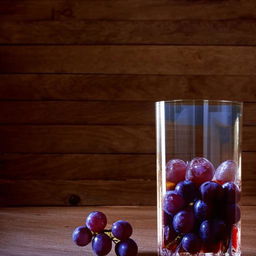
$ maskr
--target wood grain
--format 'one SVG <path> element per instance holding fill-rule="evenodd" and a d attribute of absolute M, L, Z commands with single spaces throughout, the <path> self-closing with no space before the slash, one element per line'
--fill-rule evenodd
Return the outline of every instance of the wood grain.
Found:
<path fill-rule="evenodd" d="M 256 102 L 256 76 L 220 76 L 216 75 L 206 76 L 190 75 L 192 76 L 154 75 L 91 75 L 57 74 L 45 75 L 47 74 L 0 74 L 0 99 L 5 100 L 94 100 L 129 101 L 133 100 L 140 101 L 151 101 L 177 99 L 181 98 L 200 99 L 204 98 L 213 99 L 224 99 Z"/>
<path fill-rule="evenodd" d="M 140 154 L 0 154 L 0 175 L 1 179 L 24 179 L 35 179 L 39 180 L 43 179 L 56 180 L 104 180 L 112 180 L 141 179 L 155 179 L 155 173 L 156 165 L 155 154 L 148 155 Z M 251 176 L 253 177 L 255 173 L 254 169 L 250 168 L 252 171 Z"/>
<path fill-rule="evenodd" d="M 134 179 L 155 180 L 156 164 L 155 154 L 73 154 L 0 154 L 0 175 L 1 179 L 14 180 L 20 179 L 25 180 L 48 180 L 91 180 L 95 179 L 104 180 L 117 180 Z M 245 181 L 250 180 L 256 182 L 256 152 L 243 152 L 242 157 L 243 162 L 242 169 L 242 180 Z"/>
<path fill-rule="evenodd" d="M 155 143 L 154 127 L 144 126 L 60 126 L 41 126 L 37 125 L 33 126 L 0 126 L 0 138 L 1 142 L 0 147 L 0 152 L 28 152 L 45 153 L 123 153 L 154 153 Z"/>
<path fill-rule="evenodd" d="M 107 46 L 2 46 L 0 49 L 0 73 L 86 73 L 109 74 L 148 74 L 199 75 L 255 75 L 256 65 L 255 61 L 256 57 L 256 48 L 253 47 L 203 46 Z"/>
<path fill-rule="evenodd" d="M 238 1 L 234 0 L 209 2 L 208 0 L 195 1 L 181 0 L 161 0 L 157 1 L 151 0 L 126 0 L 128 1 L 119 0 L 108 2 L 104 0 L 88 0 L 86 1 L 80 0 L 69 2 L 62 0 L 39 0 L 35 1 L 27 0 L 20 1 L 16 0 L 12 1 L 12 5 L 8 0 L 1 0 L 1 20 L 31 21 L 50 20 L 138 20 L 184 20 L 188 19 L 195 20 L 215 20 L 255 18 L 256 9 L 254 0 L 242 0 Z"/>
<path fill-rule="evenodd" d="M 0 232 L 1 236 L 0 245 L 0 251 L 1 255 L 10 256 L 47 256 L 45 255 L 58 256 L 83 255 L 93 256 L 90 246 L 80 248 L 75 246 L 70 239 L 73 229 L 77 226 L 83 224 L 85 216 L 96 209 L 105 213 L 108 218 L 108 227 L 114 222 L 122 217 L 124 219 L 130 222 L 134 228 L 132 238 L 139 244 L 139 256 L 157 256 L 157 239 L 156 230 L 157 226 L 156 207 L 136 207 L 49 207 L 34 207 L 12 208 L 0 208 Z M 242 255 L 247 256 L 254 256 L 256 252 L 254 244 L 256 228 L 255 221 L 255 206 L 244 206 L 242 209 Z M 115 256 L 114 250 L 112 250 L 109 256 Z"/>
<path fill-rule="evenodd" d="M 256 45 L 256 19 L 210 20 L 187 20 L 178 20 L 170 21 L 166 20 L 158 21 L 153 20 L 143 21 L 119 21 L 99 20 L 73 21 L 75 20 L 61 21 L 29 21 L 23 22 L 19 21 L 11 22 L 0 22 L 0 44 L 115 44 L 119 45 L 130 44 L 152 44 L 156 45 L 167 44 L 192 45 Z"/>
<path fill-rule="evenodd" d="M 123 102 L 107 101 L 104 102 L 100 101 L 50 101 L 46 102 L 30 101 L 26 102 L 22 101 L 0 102 L 0 123 L 4 124 L 8 123 L 15 124 L 80 124 L 130 124 L 134 125 L 139 124 L 147 124 L 154 125 L 155 121 L 155 107 L 153 102 L 141 102 L 127 101 Z M 256 113 L 256 103 L 255 105 L 255 111 Z"/>
<path fill-rule="evenodd" d="M 116 0 L 112 1 L 98 0 L 78 0 L 74 1 L 58 0 L 12 0 L 1 0 L 0 17 L 0 101 L 0 114 L 0 203 L 6 205 L 92 205 L 155 204 L 155 137 L 153 101 L 180 98 L 224 99 L 246 101 L 244 119 L 243 150 L 253 152 L 244 152 L 243 165 L 243 204 L 255 204 L 256 106 L 256 63 L 256 36 L 256 6 L 254 0 L 201 1 L 175 0 Z M 3 231 L 1 237 L 8 238 L 1 244 L 0 255 L 30 255 L 27 251 L 34 238 L 39 238 L 39 248 L 31 250 L 33 256 L 41 256 L 51 249 L 50 255 L 75 254 L 70 245 L 64 249 L 57 249 L 56 244 L 48 244 L 38 235 L 16 247 L 13 243 L 11 248 L 18 248 L 18 252 L 10 250 L 7 242 L 15 243 L 19 238 L 11 233 L 11 237 Z M 39 232 L 50 235 L 43 224 Z M 31 235 L 30 225 L 26 224 L 26 229 Z M 147 241 L 144 245 L 151 247 L 152 243 Z M 245 238 L 250 241 L 251 234 Z"/>
<path fill-rule="evenodd" d="M 107 205 L 154 205 L 156 202 L 156 182 L 148 180 L 128 180 L 124 181 L 92 180 L 87 181 L 83 180 L 70 181 L 64 180 L 29 180 L 1 180 L 0 182 L 1 188 L 0 205 L 5 206 L 26 206 L 33 205 L 37 206 L 44 205 Z M 242 205 L 255 205 L 256 201 L 255 185 L 255 181 L 247 181 L 243 183 L 243 190 Z"/>
<path fill-rule="evenodd" d="M 130 222 L 133 227 L 133 233 L 132 237 L 139 245 L 140 256 L 156 256 L 156 211 L 155 207 L 123 207 L 33 207 L 11 208 L 0 208 L 0 232 L 1 236 L 0 245 L 0 254 L 7 256 L 51 256 L 59 256 L 82 255 L 93 256 L 91 245 L 80 248 L 74 245 L 71 239 L 71 235 L 75 227 L 83 224 L 86 216 L 92 211 L 97 210 L 104 212 L 107 216 L 108 220 L 108 227 L 110 228 L 112 223 L 121 218 Z M 116 255 L 113 248 L 109 256 Z M 250 237 L 249 230 L 247 235 Z M 247 216 L 248 221 L 251 219 Z M 245 222 L 248 224 L 251 222 Z"/>
<path fill-rule="evenodd" d="M 3 124 L 94 124 L 98 124 L 102 125 L 106 124 L 129 125 L 135 125 L 139 124 L 146 125 L 155 125 L 155 106 L 154 102 L 128 101 L 78 101 L 13 101 L 0 101 L 0 123 Z M 248 125 L 256 125 L 256 103 L 244 103 L 244 117 L 243 124 Z"/>
<path fill-rule="evenodd" d="M 0 147 L 0 152 L 5 153 L 155 153 L 155 126 L 149 126 L 92 126 L 94 125 L 85 126 L 81 125 L 77 126 L 62 126 L 58 125 L 54 126 L 26 125 L 17 125 L 13 126 L 9 125 L 0 126 L 0 138 L 1 142 Z M 243 130 L 243 151 L 256 151 L 256 126 L 245 126 Z"/>
<path fill-rule="evenodd" d="M 0 205 L 9 206 L 17 205 L 21 206 L 28 205 L 103 205 L 154 205 L 156 200 L 156 186 L 155 181 L 139 180 L 111 181 L 104 180 L 76 181 L 69 181 L 59 180 L 55 181 L 47 180 L 32 180 L 28 181 L 24 180 L 13 181 L 9 180 L 1 180 L 0 183 L 1 188 Z"/>

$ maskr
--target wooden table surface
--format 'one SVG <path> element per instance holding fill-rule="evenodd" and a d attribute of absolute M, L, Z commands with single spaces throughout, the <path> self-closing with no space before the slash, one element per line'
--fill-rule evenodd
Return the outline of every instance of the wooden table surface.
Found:
<path fill-rule="evenodd" d="M 58 256 L 73 255 L 71 256 L 94 255 L 91 251 L 91 246 L 80 248 L 74 245 L 71 239 L 71 235 L 74 228 L 84 223 L 85 217 L 88 213 L 94 210 L 103 211 L 108 217 L 108 225 L 119 219 L 125 219 L 132 223 L 134 229 L 134 233 L 132 237 L 136 240 L 139 246 L 139 256 L 156 256 L 156 207 L 148 207 L 130 206 L 128 207 L 42 207 L 0 208 L 0 255 L 3 256 Z M 256 206 L 242 206 L 242 246 L 243 256 L 256 256 L 256 251 L 255 235 L 256 233 L 256 216 L 255 214 Z M 113 250 L 109 255 L 115 255 Z"/>

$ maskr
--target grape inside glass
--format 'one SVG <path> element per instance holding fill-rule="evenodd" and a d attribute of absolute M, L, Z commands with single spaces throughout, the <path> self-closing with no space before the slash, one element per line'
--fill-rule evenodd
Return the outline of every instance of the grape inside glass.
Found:
<path fill-rule="evenodd" d="M 239 204 L 241 191 L 241 149 L 242 103 L 230 101 L 204 100 L 174 100 L 156 102 L 157 163 L 158 240 L 158 255 L 169 256 L 177 256 L 198 255 L 202 256 L 241 255 L 240 244 L 240 224 L 241 212 Z"/>

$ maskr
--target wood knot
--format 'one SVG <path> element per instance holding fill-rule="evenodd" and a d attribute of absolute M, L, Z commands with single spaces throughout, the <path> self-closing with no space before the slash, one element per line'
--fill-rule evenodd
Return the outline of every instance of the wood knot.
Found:
<path fill-rule="evenodd" d="M 79 196 L 77 195 L 70 195 L 68 201 L 69 205 L 75 206 L 79 204 L 81 200 Z"/>

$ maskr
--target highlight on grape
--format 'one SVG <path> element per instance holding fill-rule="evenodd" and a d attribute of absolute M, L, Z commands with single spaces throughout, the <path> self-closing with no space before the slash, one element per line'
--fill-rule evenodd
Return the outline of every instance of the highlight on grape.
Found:
<path fill-rule="evenodd" d="M 112 243 L 116 244 L 115 245 L 115 251 L 117 256 L 137 256 L 138 252 L 138 247 L 135 241 L 130 238 L 132 234 L 133 230 L 132 225 L 128 222 L 123 220 L 119 220 L 113 223 L 111 229 L 105 229 L 107 224 L 107 218 L 105 214 L 98 211 L 94 211 L 87 216 L 85 225 L 77 227 L 73 232 L 72 237 L 75 244 L 79 246 L 85 246 L 92 242 L 92 249 L 95 255 L 99 256 L 103 256 L 108 255 L 112 248 Z"/>

